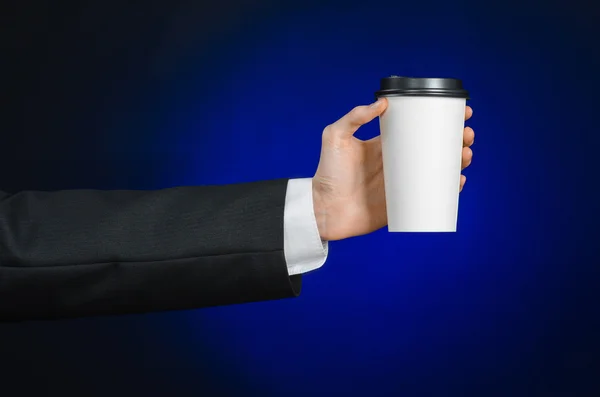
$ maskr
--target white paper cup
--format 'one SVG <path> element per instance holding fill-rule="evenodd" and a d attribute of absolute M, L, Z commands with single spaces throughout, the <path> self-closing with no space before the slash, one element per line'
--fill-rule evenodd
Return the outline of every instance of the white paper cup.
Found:
<path fill-rule="evenodd" d="M 462 89 L 462 81 L 454 79 L 410 78 L 393 76 L 381 80 L 381 89 L 376 93 L 376 97 L 386 97 L 388 104 L 386 111 L 380 116 L 380 122 L 388 227 L 389 232 L 456 232 L 457 226 L 465 109 L 468 92 Z"/>

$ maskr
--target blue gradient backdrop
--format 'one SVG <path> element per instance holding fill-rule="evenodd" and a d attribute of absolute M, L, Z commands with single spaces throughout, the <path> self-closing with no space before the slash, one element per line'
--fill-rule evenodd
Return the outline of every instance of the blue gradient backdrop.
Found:
<path fill-rule="evenodd" d="M 301 298 L 195 311 L 43 323 L 0 325 L 1 360 L 9 364 L 3 381 L 25 379 L 20 387 L 66 388 L 84 395 L 97 395 L 324 396 L 593 396 L 600 391 L 599 247 L 598 242 L 597 148 L 599 143 L 597 122 L 598 84 L 597 10 L 578 1 L 567 3 L 504 2 L 500 5 L 461 1 L 392 3 L 349 1 L 239 7 L 216 20 L 209 36 L 193 37 L 177 46 L 170 45 L 166 32 L 153 50 L 154 62 L 147 65 L 142 51 L 131 54 L 132 63 L 150 84 L 127 85 L 125 74 L 110 87 L 91 87 L 89 111 L 78 116 L 56 115 L 46 120 L 49 130 L 54 124 L 92 129 L 88 137 L 78 137 L 52 147 L 65 149 L 46 156 L 46 172 L 35 167 L 12 185 L 30 188 L 94 187 L 101 188 L 156 188 L 187 184 L 221 184 L 272 178 L 312 176 L 318 161 L 322 129 L 357 105 L 371 102 L 380 78 L 389 74 L 460 77 L 471 92 L 476 138 L 474 158 L 460 202 L 459 233 L 438 235 L 388 234 L 385 229 L 368 236 L 330 243 L 330 257 L 322 269 L 306 276 Z M 365 139 L 379 133 L 376 121 L 360 130 L 358 136 Z M 195 17 L 180 10 L 180 26 Z M 89 114 L 103 115 L 92 122 Z M 25 142 L 12 142 L 23 150 Z"/>

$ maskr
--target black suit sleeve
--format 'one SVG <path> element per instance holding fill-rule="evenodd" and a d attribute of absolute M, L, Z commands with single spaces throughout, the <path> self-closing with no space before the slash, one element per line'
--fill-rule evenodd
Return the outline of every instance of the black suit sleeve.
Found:
<path fill-rule="evenodd" d="M 297 296 L 301 285 L 301 276 L 288 276 L 283 250 L 283 218 L 287 180 L 270 181 L 220 186 L 184 187 L 152 191 L 116 191 L 72 190 L 52 192 L 23 192 L 12 195 L 0 193 L 0 320 L 9 321 L 186 309 Z"/>

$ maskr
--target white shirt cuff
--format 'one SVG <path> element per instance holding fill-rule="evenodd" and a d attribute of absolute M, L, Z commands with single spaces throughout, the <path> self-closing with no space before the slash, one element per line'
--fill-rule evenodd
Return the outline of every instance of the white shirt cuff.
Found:
<path fill-rule="evenodd" d="M 302 274 L 320 268 L 326 261 L 328 254 L 328 242 L 321 241 L 314 213 L 312 190 L 312 178 L 303 178 L 301 179 L 289 179 L 287 189 L 284 213 L 284 253 L 289 275 Z"/>

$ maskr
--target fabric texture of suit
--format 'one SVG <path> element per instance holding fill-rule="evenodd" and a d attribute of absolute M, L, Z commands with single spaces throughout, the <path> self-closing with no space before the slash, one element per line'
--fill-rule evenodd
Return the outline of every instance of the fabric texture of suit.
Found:
<path fill-rule="evenodd" d="M 185 309 L 283 298 L 297 296 L 301 287 L 301 274 L 289 277 L 284 256 L 283 222 L 287 180 L 278 180 L 220 186 L 182 187 L 151 191 L 116 191 L 80 190 L 49 192 L 23 192 L 12 195 L 0 193 L 0 320 L 6 321 L 59 318 L 92 315 L 140 313 L 154 311 Z"/>

